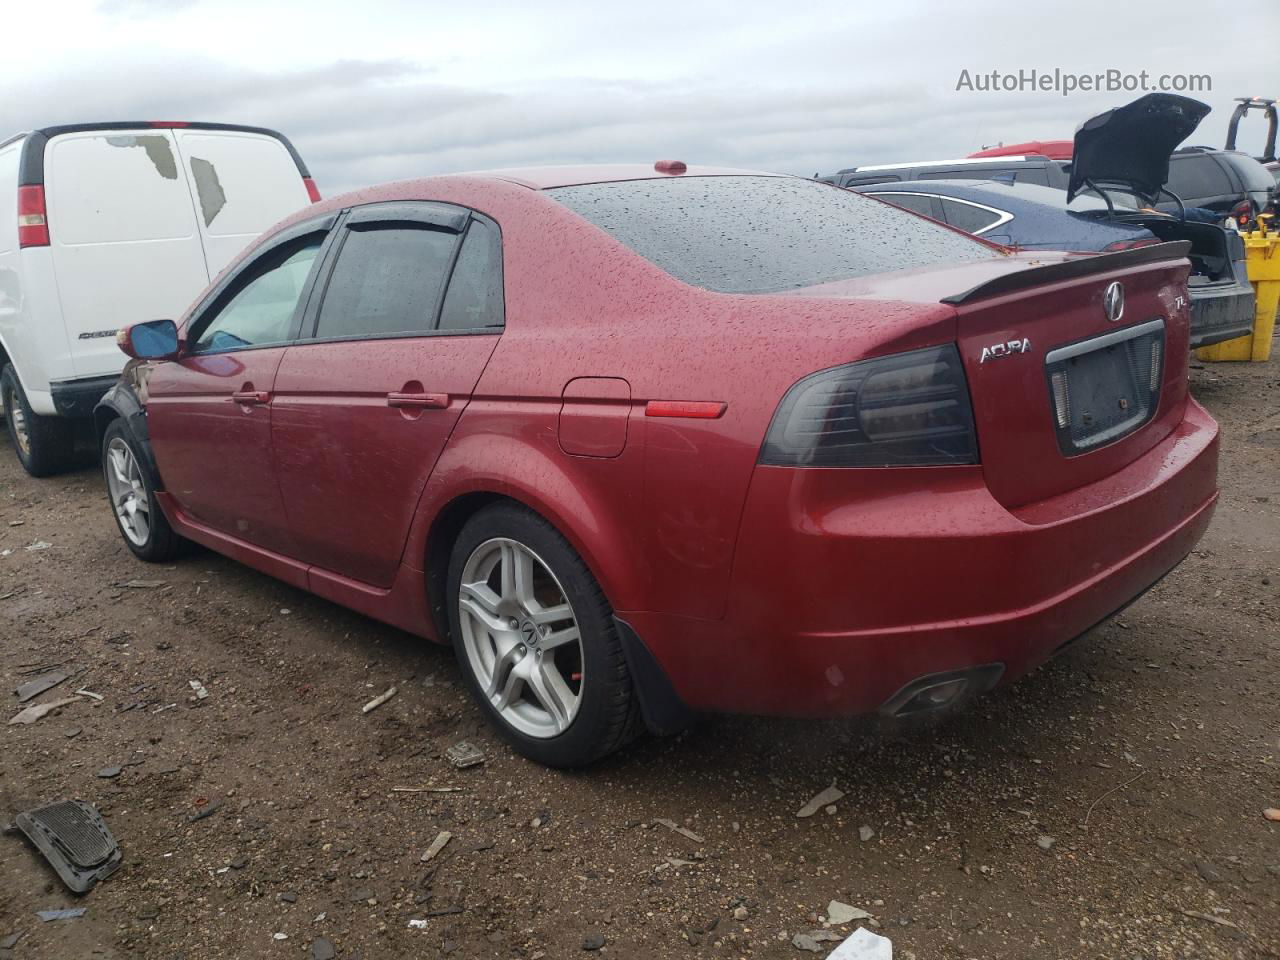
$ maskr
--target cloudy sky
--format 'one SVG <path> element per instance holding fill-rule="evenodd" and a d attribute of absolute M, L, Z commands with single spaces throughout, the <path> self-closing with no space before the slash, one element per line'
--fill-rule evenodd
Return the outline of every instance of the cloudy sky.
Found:
<path fill-rule="evenodd" d="M 737 0 L 613 4 L 599 0 L 538 0 L 449 3 L 423 0 L 48 0 L 7 9 L 6 55 L 0 63 L 0 137 L 39 125 L 97 119 L 197 119 L 258 124 L 280 129 L 297 144 L 326 195 L 373 182 L 469 169 L 536 164 L 668 158 L 807 174 L 858 164 L 961 156 L 993 142 L 1069 137 L 1081 120 L 1137 94 L 956 91 L 961 71 L 1146 71 L 1159 74 L 1209 74 L 1213 90 L 1197 95 L 1215 108 L 1192 141 L 1221 146 L 1234 96 L 1280 94 L 1274 42 L 1280 34 L 1280 1 L 1234 0 L 1218 15 L 1205 0 L 1088 0 L 966 4 L 905 0 L 874 4 Z M 1245 149 L 1261 149 L 1261 119 L 1240 140 Z"/>

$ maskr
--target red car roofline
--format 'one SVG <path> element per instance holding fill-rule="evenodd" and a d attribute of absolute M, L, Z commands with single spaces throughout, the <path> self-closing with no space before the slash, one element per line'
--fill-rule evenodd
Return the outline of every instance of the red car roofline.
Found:
<path fill-rule="evenodd" d="M 738 176 L 788 177 L 792 175 L 719 166 L 688 166 L 684 173 L 669 173 L 656 170 L 653 165 L 633 164 L 585 164 L 511 168 L 461 172 L 444 176 L 498 179 L 537 190 L 589 184 L 678 177 Z"/>

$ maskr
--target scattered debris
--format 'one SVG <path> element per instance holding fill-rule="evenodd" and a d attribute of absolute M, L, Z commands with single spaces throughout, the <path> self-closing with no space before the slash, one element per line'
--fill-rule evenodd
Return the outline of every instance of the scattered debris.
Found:
<path fill-rule="evenodd" d="M 796 816 L 802 818 L 811 817 L 819 810 L 838 801 L 844 797 L 845 793 L 833 784 L 819 793 L 801 808 L 797 812 Z"/>
<path fill-rule="evenodd" d="M 25 930 L 7 935 L 0 939 L 0 950 L 11 950 L 25 935 Z"/>
<path fill-rule="evenodd" d="M 856 930 L 847 938 L 828 956 L 827 960 L 892 960 L 892 943 L 889 938 L 878 935 L 864 927 Z"/>
<path fill-rule="evenodd" d="M 168 585 L 168 581 L 160 580 L 133 579 L 127 581 L 117 582 L 113 585 L 118 588 L 139 589 L 153 589 L 163 587 Z"/>
<path fill-rule="evenodd" d="M 408 920 L 407 927 L 415 929 L 426 929 L 428 925 L 428 920 L 426 919 L 413 918 Z"/>
<path fill-rule="evenodd" d="M 654 822 L 665 827 L 670 830 L 677 833 L 694 842 L 700 844 L 706 842 L 703 837 L 669 819 L 663 818 L 656 818 Z"/>
<path fill-rule="evenodd" d="M 826 914 L 828 922 L 834 925 L 844 925 L 859 920 L 869 920 L 873 915 L 864 910 L 836 900 L 831 900 L 827 907 Z"/>
<path fill-rule="evenodd" d="M 25 521 L 20 519 L 9 521 L 9 527 L 15 527 L 19 526 L 24 525 Z"/>
<path fill-rule="evenodd" d="M 1280 822 L 1280 809 L 1274 808 L 1267 808 L 1262 811 L 1262 814 L 1265 819 L 1272 822 Z"/>
<path fill-rule="evenodd" d="M 29 724 L 35 722 L 52 712 L 62 707 L 80 701 L 79 697 L 72 696 L 67 698 L 27 707 L 8 721 L 8 725 L 23 724 Z"/>
<path fill-rule="evenodd" d="M 1126 781 L 1110 789 L 1095 799 L 1088 809 L 1082 824 L 1083 827 L 1087 827 L 1089 818 L 1093 811 L 1102 800 L 1114 793 L 1128 786 L 1146 774 L 1146 770 L 1141 770 L 1138 774 Z"/>
<path fill-rule="evenodd" d="M 820 952 L 824 949 L 811 934 L 797 933 L 792 938 L 792 944 L 798 949 L 816 953 Z"/>
<path fill-rule="evenodd" d="M 463 769 L 485 763 L 485 755 L 477 748 L 466 741 L 461 741 L 447 748 L 446 755 L 456 768 Z"/>
<path fill-rule="evenodd" d="M 80 801 L 61 801 L 18 814 L 14 821 L 14 827 L 25 835 L 48 862 L 67 887 L 75 893 L 84 893 L 116 871 L 122 860 L 121 849 L 97 809 L 90 804 Z"/>
<path fill-rule="evenodd" d="M 43 674 L 18 686 L 14 691 L 19 703 L 24 703 L 49 690 L 68 679 L 71 674 L 61 671 L 52 671 Z"/>
<path fill-rule="evenodd" d="M 290 904 L 296 903 L 297 899 L 297 894 L 290 891 L 279 893 L 277 896 L 278 902 Z"/>
<path fill-rule="evenodd" d="M 452 833 L 448 831 L 441 831 L 420 858 L 420 862 L 428 862 L 441 852 L 452 838 Z"/>
<path fill-rule="evenodd" d="M 195 694 L 197 700 L 202 700 L 208 697 L 209 693 L 200 680 L 193 679 L 188 681 L 190 687 Z"/>
<path fill-rule="evenodd" d="M 597 932 L 590 932 L 583 937 L 582 948 L 585 951 L 593 951 L 602 949 L 605 945 L 606 941 L 606 937 L 601 933 Z"/>
<path fill-rule="evenodd" d="M 1210 884 L 1219 883 L 1222 881 L 1222 877 L 1209 861 L 1199 860 L 1194 863 L 1195 869 L 1203 881 Z"/>
<path fill-rule="evenodd" d="M 739 905 L 733 909 L 732 916 L 736 921 L 743 922 L 747 920 L 749 916 L 749 910 L 743 905 Z"/>
<path fill-rule="evenodd" d="M 366 703 L 362 708 L 362 713 L 368 713 L 387 702 L 398 693 L 398 689 L 393 685 L 383 693 Z"/>
<path fill-rule="evenodd" d="M 1227 919 L 1210 914 L 1197 911 L 1183 909 L 1179 911 L 1187 917 L 1204 920 L 1216 924 L 1237 929 L 1239 929 L 1237 924 Z"/>
<path fill-rule="evenodd" d="M 868 825 L 859 827 L 859 837 L 861 842 L 868 842 L 876 836 L 876 831 Z"/>
<path fill-rule="evenodd" d="M 28 552 L 40 551 L 48 549 L 53 545 L 48 542 L 37 540 L 25 548 Z"/>
<path fill-rule="evenodd" d="M 1056 842 L 1056 838 L 1048 835 L 1040 835 L 1036 841 L 1038 847 L 1043 850 L 1046 851 L 1050 850 Z"/>
<path fill-rule="evenodd" d="M 448 793 L 463 792 L 465 788 L 453 786 L 424 786 L 420 787 L 395 787 L 391 788 L 393 793 L 439 793 L 443 794 Z"/>
<path fill-rule="evenodd" d="M 112 765 L 100 769 L 96 774 L 97 778 L 111 779 L 120 775 L 122 771 L 122 766 L 118 765 Z"/>
<path fill-rule="evenodd" d="M 104 696 L 90 690 L 81 688 L 75 691 L 76 695 L 86 697 L 100 702 L 104 700 Z"/>
<path fill-rule="evenodd" d="M 283 932 L 277 932 L 273 935 L 273 939 L 279 941 L 288 940 L 288 935 Z"/>
<path fill-rule="evenodd" d="M 73 919 L 81 917 L 87 912 L 87 908 L 80 907 L 78 908 L 52 909 L 36 911 L 36 914 L 43 922 L 49 922 L 67 919 Z"/>
<path fill-rule="evenodd" d="M 216 812 L 222 807 L 224 800 L 220 796 L 212 800 L 207 802 L 201 809 L 187 818 L 189 823 L 193 823 L 209 817 Z"/>

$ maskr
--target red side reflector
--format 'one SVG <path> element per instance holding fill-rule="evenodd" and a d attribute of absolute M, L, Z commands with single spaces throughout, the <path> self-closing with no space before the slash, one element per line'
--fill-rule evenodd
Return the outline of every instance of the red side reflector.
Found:
<path fill-rule="evenodd" d="M 687 172 L 687 166 L 683 161 L 675 160 L 659 160 L 654 165 L 654 169 L 658 172 L 678 175 Z"/>
<path fill-rule="evenodd" d="M 321 201 L 321 195 L 312 178 L 304 176 L 303 181 L 311 202 L 314 203 Z"/>
<path fill-rule="evenodd" d="M 190 127 L 190 123 L 185 121 L 151 121 L 146 124 L 151 128 L 174 129 Z"/>
<path fill-rule="evenodd" d="M 645 413 L 646 417 L 659 417 L 705 419 L 715 419 L 721 417 L 728 405 L 723 402 L 675 401 L 651 400 L 647 403 Z"/>
<path fill-rule="evenodd" d="M 19 247 L 49 246 L 50 236 L 46 215 L 45 194 L 43 185 L 28 185 L 18 187 L 17 215 Z"/>

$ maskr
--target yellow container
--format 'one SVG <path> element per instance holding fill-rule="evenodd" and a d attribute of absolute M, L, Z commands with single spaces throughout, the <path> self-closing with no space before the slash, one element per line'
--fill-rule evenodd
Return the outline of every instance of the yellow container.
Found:
<path fill-rule="evenodd" d="M 1248 278 L 1255 289 L 1256 305 L 1253 331 L 1248 335 L 1196 350 L 1196 357 L 1202 361 L 1246 361 L 1261 362 L 1269 359 L 1280 302 L 1280 233 L 1266 230 L 1270 216 L 1264 215 L 1259 218 L 1259 227 L 1243 236 L 1246 252 L 1246 263 Z"/>

